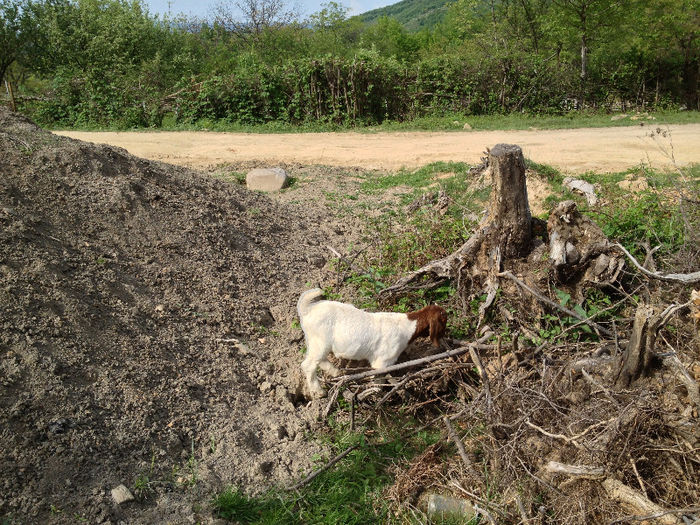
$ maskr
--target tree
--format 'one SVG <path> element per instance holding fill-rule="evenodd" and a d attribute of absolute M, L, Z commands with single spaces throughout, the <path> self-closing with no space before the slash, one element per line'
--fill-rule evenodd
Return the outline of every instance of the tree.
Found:
<path fill-rule="evenodd" d="M 419 44 L 414 34 L 408 33 L 397 19 L 390 17 L 382 16 L 375 23 L 368 27 L 362 36 L 361 41 L 362 46 L 368 49 L 375 48 L 381 55 L 389 57 L 393 56 L 402 61 L 411 61 L 417 53 Z"/>
<path fill-rule="evenodd" d="M 224 0 L 214 8 L 214 22 L 226 30 L 233 32 L 245 39 L 253 38 L 255 41 L 265 31 L 269 29 L 278 29 L 292 23 L 298 19 L 298 12 L 294 9 L 288 9 L 283 0 Z"/>
<path fill-rule="evenodd" d="M 589 74 L 589 60 L 590 46 L 595 40 L 606 38 L 606 33 L 612 37 L 615 32 L 611 29 L 619 20 L 619 16 L 625 6 L 629 7 L 629 0 L 553 0 L 553 15 L 550 19 L 551 27 L 566 40 L 577 40 L 580 54 L 580 78 L 582 105 Z"/>
<path fill-rule="evenodd" d="M 29 40 L 29 29 L 32 27 L 27 18 L 26 5 L 22 0 L 0 0 L 0 83 L 4 80 L 11 100 L 12 110 L 16 109 L 12 90 L 6 79 L 6 75 L 10 66 L 22 56 Z"/>

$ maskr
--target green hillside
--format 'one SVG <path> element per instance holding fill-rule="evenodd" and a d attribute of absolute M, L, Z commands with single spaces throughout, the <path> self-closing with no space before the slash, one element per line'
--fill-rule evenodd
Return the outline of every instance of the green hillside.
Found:
<path fill-rule="evenodd" d="M 370 23 L 375 21 L 382 16 L 388 16 L 396 19 L 407 29 L 411 31 L 417 31 L 426 28 L 431 28 L 441 21 L 447 10 L 448 5 L 456 0 L 402 0 L 394 4 L 385 7 L 372 10 L 358 16 L 363 22 Z"/>

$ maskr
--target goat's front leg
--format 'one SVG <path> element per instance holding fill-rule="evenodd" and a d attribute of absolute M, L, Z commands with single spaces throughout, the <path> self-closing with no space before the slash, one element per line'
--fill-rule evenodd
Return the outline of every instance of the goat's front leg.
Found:
<path fill-rule="evenodd" d="M 309 389 L 312 396 L 317 397 L 321 397 L 326 393 L 322 387 L 317 376 L 317 368 L 321 365 L 323 361 L 327 361 L 325 357 L 326 353 L 321 345 L 316 342 L 309 341 L 308 344 L 306 357 L 301 364 L 301 368 L 304 374 Z"/>

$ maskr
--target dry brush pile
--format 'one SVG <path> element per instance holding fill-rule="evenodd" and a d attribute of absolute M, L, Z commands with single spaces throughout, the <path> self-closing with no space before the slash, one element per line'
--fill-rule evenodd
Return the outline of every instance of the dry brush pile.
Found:
<path fill-rule="evenodd" d="M 494 523 L 692 523 L 700 517 L 700 396 L 697 389 L 700 376 L 700 292 L 700 272 L 667 274 L 653 270 L 651 256 L 643 265 L 620 245 L 609 241 L 598 226 L 567 200 L 554 208 L 546 224 L 529 216 L 523 157 L 518 147 L 499 145 L 489 153 L 488 167 L 494 180 L 489 211 L 466 243 L 453 254 L 424 266 L 381 292 L 387 303 L 406 294 L 451 282 L 466 310 L 472 296 L 484 294 L 478 314 L 479 332 L 476 342 L 451 340 L 442 354 L 393 366 L 389 380 L 377 380 L 385 371 L 372 371 L 339 378 L 330 393 L 329 413 L 341 391 L 352 403 L 352 419 L 369 407 L 370 418 L 383 409 L 398 406 L 429 421 L 425 425 L 443 428 L 443 439 L 416 458 L 398 477 L 388 496 L 401 508 L 412 507 L 427 488 L 437 489 L 470 500 L 484 520 Z M 697 266 L 697 247 L 685 246 L 683 268 Z M 587 311 L 579 305 L 586 296 L 599 297 L 598 307 Z M 561 328 L 543 335 L 544 320 L 553 321 Z"/>

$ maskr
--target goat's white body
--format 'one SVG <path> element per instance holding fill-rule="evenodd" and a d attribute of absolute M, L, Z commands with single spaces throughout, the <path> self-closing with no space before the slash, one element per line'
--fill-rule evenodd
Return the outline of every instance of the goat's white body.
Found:
<path fill-rule="evenodd" d="M 331 352 L 337 357 L 355 360 L 367 360 L 373 368 L 378 369 L 394 364 L 400 355 L 407 347 L 416 331 L 417 321 L 408 319 L 407 314 L 386 312 L 370 313 L 359 309 L 351 305 L 334 301 L 318 300 L 323 292 L 318 288 L 303 293 L 297 305 L 301 326 L 305 334 L 307 350 L 306 357 L 301 365 L 312 393 L 319 394 L 323 392 L 315 372 L 319 367 L 332 374 L 339 374 L 338 370 L 328 361 L 327 356 Z"/>

